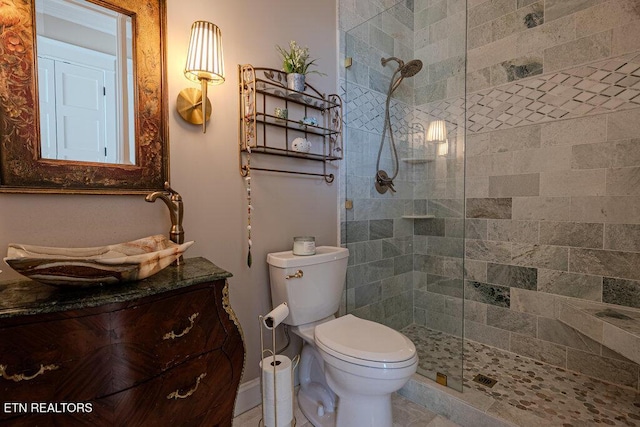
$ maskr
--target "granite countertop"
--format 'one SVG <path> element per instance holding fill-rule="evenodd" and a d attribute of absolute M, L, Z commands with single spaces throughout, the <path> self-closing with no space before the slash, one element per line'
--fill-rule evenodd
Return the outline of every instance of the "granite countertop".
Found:
<path fill-rule="evenodd" d="M 230 278 L 232 274 L 218 267 L 207 259 L 200 257 L 196 258 L 186 258 L 184 264 L 180 266 L 170 266 L 150 277 L 139 281 L 112 285 L 107 285 L 84 288 L 59 288 L 43 284 L 27 279 L 0 281 L 0 319 L 25 315 L 50 313 L 96 307 L 108 304 L 124 302 L 172 290 L 210 281 Z"/>

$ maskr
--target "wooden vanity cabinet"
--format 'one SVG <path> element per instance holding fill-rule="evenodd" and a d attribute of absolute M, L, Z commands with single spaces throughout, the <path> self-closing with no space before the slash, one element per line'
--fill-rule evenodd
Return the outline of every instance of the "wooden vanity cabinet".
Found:
<path fill-rule="evenodd" d="M 9 308 L 0 303 L 0 424 L 20 426 L 173 426 L 231 426 L 235 401 L 244 363 L 244 349 L 239 324 L 228 302 L 227 273 L 202 258 L 188 259 L 184 267 L 171 267 L 144 281 L 115 287 L 87 305 L 81 303 L 82 295 L 91 300 L 91 288 L 79 292 L 53 288 L 46 299 L 49 309 L 36 310 L 34 300 L 22 315 L 10 315 Z M 40 414 L 30 409 L 33 402 L 91 404 L 91 411 Z M 22 281 L 18 284 L 0 285 L 0 298 L 11 293 L 29 293 L 29 284 L 42 292 L 48 290 L 34 282 Z M 7 411 L 4 405 L 8 402 L 29 404 L 27 414 L 15 409 Z M 192 270 L 201 273 L 202 267 L 214 268 L 214 273 L 194 278 L 188 273 Z M 59 305 L 77 308 L 57 310 Z M 175 280 L 174 286 L 163 282 L 163 280 Z M 71 297 L 64 292 L 78 293 Z M 51 303 L 57 297 L 63 300 Z"/>

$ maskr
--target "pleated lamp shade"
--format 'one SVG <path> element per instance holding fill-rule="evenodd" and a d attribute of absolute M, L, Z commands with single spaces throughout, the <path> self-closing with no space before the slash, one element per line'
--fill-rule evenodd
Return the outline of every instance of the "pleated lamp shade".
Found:
<path fill-rule="evenodd" d="M 192 24 L 190 44 L 184 73 L 187 78 L 193 81 L 198 82 L 205 80 L 210 84 L 219 84 L 223 83 L 225 79 L 222 40 L 220 28 L 214 24 L 206 21 L 197 21 Z"/>
<path fill-rule="evenodd" d="M 427 141 L 432 142 L 437 142 L 436 152 L 438 156 L 447 156 L 449 150 L 447 138 L 447 134 L 446 125 L 444 120 L 433 120 L 429 125 L 427 132 Z"/>
<path fill-rule="evenodd" d="M 442 142 L 446 141 L 447 137 L 446 125 L 444 120 L 435 120 L 430 123 L 427 132 L 427 141 L 432 142 Z"/>

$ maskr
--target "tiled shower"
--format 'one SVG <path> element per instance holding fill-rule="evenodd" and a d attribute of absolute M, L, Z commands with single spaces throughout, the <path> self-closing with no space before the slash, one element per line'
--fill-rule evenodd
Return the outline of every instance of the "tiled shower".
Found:
<path fill-rule="evenodd" d="M 596 302 L 611 310 L 640 309 L 640 2 L 632 0 L 409 0 L 396 3 L 374 0 L 340 0 L 341 52 L 354 61 L 340 76 L 346 107 L 346 152 L 342 178 L 343 196 L 354 204 L 342 214 L 342 241 L 351 251 L 347 282 L 347 311 L 413 333 L 421 328 L 455 338 L 435 342 L 429 351 L 446 353 L 445 367 L 422 369 L 425 376 L 444 370 L 450 385 L 461 391 L 463 365 L 477 343 L 634 390 L 639 388 L 638 346 L 623 337 L 611 346 L 600 331 L 571 327 L 570 308 Z M 378 63 L 383 55 L 424 61 L 422 72 L 402 83 L 391 105 L 393 127 L 399 136 L 400 158 L 429 157 L 428 163 L 401 161 L 396 194 L 378 195 L 373 188 L 376 155 L 380 141 L 386 89 L 392 71 Z M 423 132 L 433 120 L 446 120 L 448 153 L 439 157 Z M 433 219 L 407 219 L 402 217 L 427 214 Z M 389 151 L 385 149 L 384 165 L 390 167 Z"/>

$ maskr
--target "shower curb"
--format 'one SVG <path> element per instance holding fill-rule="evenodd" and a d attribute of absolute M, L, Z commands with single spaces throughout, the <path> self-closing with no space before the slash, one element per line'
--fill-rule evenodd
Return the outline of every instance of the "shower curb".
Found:
<path fill-rule="evenodd" d="M 517 425 L 494 415 L 485 412 L 480 409 L 473 406 L 464 400 L 461 393 L 447 387 L 442 386 L 418 374 L 414 374 L 404 387 L 397 392 L 399 394 L 411 401 L 433 412 L 438 414 L 459 425 L 465 427 L 517 427 Z"/>

